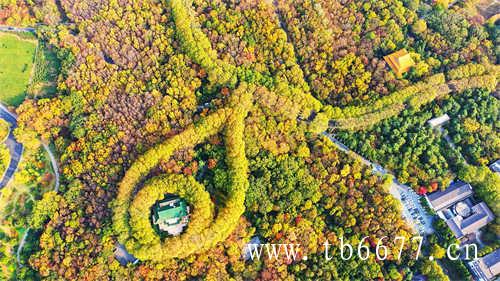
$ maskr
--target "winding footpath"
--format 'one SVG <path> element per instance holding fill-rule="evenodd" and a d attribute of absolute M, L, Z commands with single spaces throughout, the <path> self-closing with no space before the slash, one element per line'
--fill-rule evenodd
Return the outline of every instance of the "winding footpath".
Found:
<path fill-rule="evenodd" d="M 54 173 L 55 177 L 54 191 L 58 192 L 60 183 L 60 177 L 58 164 L 55 157 L 52 152 L 48 145 L 47 145 L 43 143 L 42 144 L 48 155 L 51 163 L 52 169 Z"/>

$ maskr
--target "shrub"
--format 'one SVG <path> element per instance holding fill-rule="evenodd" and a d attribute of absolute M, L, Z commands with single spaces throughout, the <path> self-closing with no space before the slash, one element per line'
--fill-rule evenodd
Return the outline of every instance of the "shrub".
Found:
<path fill-rule="evenodd" d="M 0 119 L 0 141 L 4 141 L 7 138 L 10 131 L 10 124 L 3 119 Z"/>

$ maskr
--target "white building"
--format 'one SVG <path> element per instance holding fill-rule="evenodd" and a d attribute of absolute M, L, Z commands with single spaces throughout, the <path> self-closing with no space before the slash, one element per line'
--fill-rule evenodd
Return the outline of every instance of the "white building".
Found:
<path fill-rule="evenodd" d="M 427 122 L 430 126 L 430 127 L 434 128 L 439 126 L 449 121 L 450 119 L 451 118 L 447 115 L 449 114 L 445 114 L 440 116 L 439 117 L 433 118 L 427 121 Z"/>

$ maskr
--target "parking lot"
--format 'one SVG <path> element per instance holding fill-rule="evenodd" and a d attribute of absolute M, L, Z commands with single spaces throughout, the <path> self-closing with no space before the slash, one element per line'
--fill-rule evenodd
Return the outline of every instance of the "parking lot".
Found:
<path fill-rule="evenodd" d="M 422 205 L 419 200 L 420 196 L 413 191 L 413 190 L 408 187 L 398 183 L 397 181 L 394 181 L 390 188 L 390 193 L 401 202 L 403 209 L 403 216 L 406 221 L 421 235 L 430 234 L 434 232 L 432 225 L 432 218 L 426 211 Z"/>

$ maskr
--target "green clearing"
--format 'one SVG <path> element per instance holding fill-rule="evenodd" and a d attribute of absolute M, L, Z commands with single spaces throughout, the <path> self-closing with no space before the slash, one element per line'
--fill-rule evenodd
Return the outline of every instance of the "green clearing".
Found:
<path fill-rule="evenodd" d="M 31 78 L 31 82 L 29 86 L 27 91 L 30 96 L 35 97 L 46 97 L 55 94 L 57 87 L 57 83 L 56 83 L 59 72 L 60 66 L 60 62 L 55 52 L 44 42 L 40 40 L 35 56 L 34 70 Z"/>
<path fill-rule="evenodd" d="M 37 44 L 35 40 L 24 39 L 14 34 L 4 33 L 0 33 L 0 100 L 9 105 L 17 106 L 23 101 L 26 94 L 27 85 L 29 84 L 30 77 L 33 64 L 33 60 Z"/>

